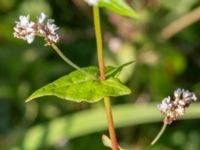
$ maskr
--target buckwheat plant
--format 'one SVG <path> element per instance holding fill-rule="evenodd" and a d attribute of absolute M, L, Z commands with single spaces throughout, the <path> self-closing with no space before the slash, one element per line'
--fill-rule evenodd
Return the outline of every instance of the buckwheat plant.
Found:
<path fill-rule="evenodd" d="M 185 111 L 186 108 L 190 106 L 191 103 L 196 101 L 197 99 L 196 95 L 192 92 L 179 88 L 176 91 L 175 89 L 173 96 L 169 96 L 163 99 L 161 103 L 161 104 L 156 105 L 164 117 L 163 122 L 163 126 L 160 131 L 156 137 L 151 143 L 151 145 L 154 145 L 158 140 L 164 132 L 165 128 L 166 130 L 167 125 L 171 124 L 171 123 L 179 118 L 184 115 Z"/>
<path fill-rule="evenodd" d="M 118 144 L 115 132 L 111 106 L 110 101 L 110 96 L 114 97 L 119 96 L 130 94 L 131 90 L 121 82 L 118 78 L 118 74 L 124 67 L 132 62 L 125 63 L 117 67 L 106 67 L 104 64 L 103 45 L 102 41 L 101 24 L 100 16 L 99 7 L 103 7 L 109 9 L 114 12 L 127 17 L 138 18 L 138 16 L 135 11 L 131 8 L 122 0 L 85 0 L 89 6 L 93 7 L 94 25 L 96 38 L 97 50 L 98 59 L 99 67 L 94 66 L 90 66 L 81 68 L 75 64 L 68 58 L 63 54 L 56 44 L 59 40 L 59 36 L 57 32 L 59 28 L 54 23 L 54 19 L 47 19 L 47 15 L 45 13 L 41 13 L 37 18 L 36 22 L 30 20 L 30 16 L 20 16 L 14 28 L 14 37 L 24 40 L 31 44 L 37 36 L 43 37 L 45 42 L 44 46 L 51 46 L 62 59 L 76 70 L 52 82 L 36 91 L 27 98 L 27 102 L 32 100 L 43 96 L 52 95 L 56 96 L 65 100 L 69 100 L 75 102 L 83 102 L 93 103 L 104 99 L 105 108 L 107 116 L 108 123 L 109 137 L 107 139 L 111 138 L 109 147 L 115 150 L 121 149 Z"/>
<path fill-rule="evenodd" d="M 29 96 L 26 101 L 27 102 L 40 97 L 45 96 L 51 95 L 56 96 L 62 99 L 71 101 L 76 102 L 83 102 L 93 103 L 104 99 L 105 108 L 107 116 L 108 124 L 109 136 L 103 135 L 102 139 L 105 146 L 112 148 L 114 150 L 123 150 L 118 144 L 115 132 L 111 106 L 110 97 L 115 97 L 130 94 L 131 90 L 121 82 L 118 78 L 120 71 L 126 66 L 133 62 L 129 62 L 116 67 L 108 66 L 110 67 L 105 66 L 104 61 L 103 47 L 100 16 L 99 7 L 103 7 L 109 9 L 114 12 L 127 17 L 138 18 L 138 16 L 135 11 L 131 8 L 122 0 L 85 0 L 89 6 L 93 8 L 93 16 L 96 39 L 98 61 L 99 67 L 94 66 L 90 66 L 82 68 L 79 67 L 63 54 L 56 44 L 59 40 L 60 36 L 57 32 L 59 28 L 55 23 L 53 19 L 47 19 L 47 15 L 42 12 L 37 18 L 36 22 L 30 20 L 30 16 L 20 16 L 14 28 L 14 37 L 24 40 L 31 44 L 37 36 L 44 38 L 45 46 L 51 46 L 55 51 L 65 62 L 71 66 L 76 69 L 76 70 L 50 83 L 39 89 Z M 151 143 L 151 145 L 154 145 L 163 133 L 167 126 L 180 117 L 184 115 L 186 109 L 192 102 L 198 100 L 194 93 L 188 91 L 183 89 L 177 89 L 172 97 L 168 96 L 162 100 L 161 104 L 158 104 L 158 108 L 164 117 L 163 126 L 160 131 L 156 137 Z"/>

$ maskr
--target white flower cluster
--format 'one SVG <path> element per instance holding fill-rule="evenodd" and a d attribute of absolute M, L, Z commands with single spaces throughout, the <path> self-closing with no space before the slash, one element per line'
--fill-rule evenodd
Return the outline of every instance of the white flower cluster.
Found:
<path fill-rule="evenodd" d="M 25 16 L 20 16 L 19 19 L 19 23 L 17 20 L 16 25 L 14 28 L 14 37 L 21 39 L 26 40 L 29 44 L 32 43 L 36 35 L 37 36 L 41 36 L 45 38 L 46 44 L 44 45 L 52 45 L 50 44 L 55 43 L 59 40 L 59 36 L 56 32 L 57 29 L 58 31 L 58 27 L 54 24 L 54 20 L 52 19 L 48 19 L 46 23 L 46 25 L 44 22 L 47 17 L 47 15 L 43 13 L 41 13 L 39 17 L 36 18 L 38 19 L 36 23 L 31 21 L 30 22 L 30 17 L 29 15 Z"/>
<path fill-rule="evenodd" d="M 164 123 L 166 124 L 170 124 L 174 121 L 179 117 L 183 115 L 184 115 L 185 109 L 187 107 L 194 101 L 198 100 L 197 99 L 196 95 L 192 92 L 190 92 L 187 90 L 182 89 L 178 88 L 175 92 L 174 90 L 174 96 L 172 97 L 168 96 L 168 97 L 163 99 L 161 104 L 158 104 L 158 108 L 165 117 L 164 119 Z"/>
<path fill-rule="evenodd" d="M 86 0 L 89 5 L 92 6 L 97 6 L 100 0 Z M 104 2 L 108 2 L 110 0 L 103 0 Z"/>

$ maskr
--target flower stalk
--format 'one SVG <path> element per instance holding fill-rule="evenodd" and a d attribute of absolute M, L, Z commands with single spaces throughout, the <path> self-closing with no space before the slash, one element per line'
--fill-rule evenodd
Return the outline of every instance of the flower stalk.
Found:
<path fill-rule="evenodd" d="M 163 123 L 163 125 L 159 132 L 152 142 L 151 142 L 150 146 L 153 146 L 160 138 L 164 132 L 167 126 L 167 124 Z"/>
<path fill-rule="evenodd" d="M 167 126 L 168 125 L 172 123 L 172 122 L 176 120 L 180 117 L 184 115 L 185 111 L 186 108 L 190 106 L 191 103 L 196 101 L 197 99 L 196 95 L 194 93 L 184 89 L 178 88 L 179 89 L 175 90 L 173 96 L 169 96 L 163 99 L 161 103 L 157 105 L 157 106 L 160 111 L 164 116 L 163 123 L 163 125 L 161 129 L 157 135 L 151 143 L 150 146 L 152 146 L 159 140 L 161 136 L 164 132 Z"/>
<path fill-rule="evenodd" d="M 100 74 L 101 80 L 105 80 L 105 70 L 104 61 L 103 48 L 102 39 L 101 30 L 100 19 L 99 10 L 98 6 L 93 6 L 93 10 L 94 20 L 95 31 L 97 47 L 98 62 L 99 64 Z M 109 133 L 111 139 L 112 145 L 112 149 L 115 150 L 119 150 L 116 136 L 115 132 L 113 119 L 112 112 L 111 108 L 110 99 L 109 97 L 104 97 L 104 101 L 107 117 L 108 121 L 108 125 Z"/>

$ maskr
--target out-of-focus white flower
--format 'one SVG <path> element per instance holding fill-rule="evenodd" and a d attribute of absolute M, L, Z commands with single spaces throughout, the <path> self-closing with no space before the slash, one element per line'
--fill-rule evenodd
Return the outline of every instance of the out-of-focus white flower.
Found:
<path fill-rule="evenodd" d="M 19 19 L 21 21 L 17 22 L 16 21 L 16 25 L 14 28 L 14 37 L 19 38 L 25 40 L 27 40 L 28 43 L 32 43 L 36 35 L 39 36 L 44 37 L 46 42 L 45 46 L 46 45 L 51 45 L 51 44 L 56 42 L 59 40 L 59 36 L 56 32 L 57 29 L 58 31 L 58 27 L 54 24 L 54 20 L 52 19 L 48 19 L 46 24 L 44 23 L 46 18 L 47 18 L 47 15 L 43 13 L 42 13 L 36 18 L 38 19 L 36 23 L 32 22 L 29 21 L 30 18 L 28 14 L 28 16 L 20 16 Z"/>
<path fill-rule="evenodd" d="M 13 32 L 14 37 L 25 40 L 29 43 L 32 43 L 35 37 L 35 24 L 34 22 L 30 22 L 30 16 L 29 15 L 25 16 L 20 16 L 19 19 L 19 23 L 17 20 L 16 25 L 14 28 L 14 34 Z"/>
<path fill-rule="evenodd" d="M 92 6 L 97 6 L 100 0 L 86 0 L 89 5 Z M 103 0 L 104 2 L 108 2 L 110 0 Z"/>
<path fill-rule="evenodd" d="M 98 5 L 98 0 L 87 0 L 87 2 L 90 6 L 94 6 Z"/>
<path fill-rule="evenodd" d="M 192 92 L 187 91 L 189 90 L 180 89 L 180 88 L 175 91 L 174 92 L 174 96 L 172 97 L 168 96 L 168 97 L 163 99 L 161 104 L 158 104 L 158 108 L 162 114 L 163 114 L 165 118 L 164 119 L 164 123 L 166 124 L 170 124 L 179 117 L 184 115 L 185 109 L 187 107 L 194 101 L 198 100 L 197 99 L 196 95 Z"/>

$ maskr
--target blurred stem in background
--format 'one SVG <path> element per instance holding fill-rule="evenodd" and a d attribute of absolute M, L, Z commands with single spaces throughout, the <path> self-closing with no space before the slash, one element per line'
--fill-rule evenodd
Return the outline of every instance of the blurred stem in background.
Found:
<path fill-rule="evenodd" d="M 99 8 L 96 6 L 94 6 L 93 9 L 94 21 L 95 31 L 97 47 L 98 59 L 99 66 L 101 78 L 101 80 L 105 80 L 105 68 L 104 63 L 103 46 L 102 41 L 101 28 L 100 21 Z M 104 100 L 105 107 L 108 121 L 108 125 L 110 137 L 112 142 L 112 146 L 113 150 L 118 150 L 118 145 L 116 136 L 115 131 L 113 119 L 112 114 L 111 106 L 110 101 L 110 97 L 105 97 Z"/>
<path fill-rule="evenodd" d="M 160 34 L 163 39 L 167 40 L 169 39 L 187 27 L 191 25 L 200 20 L 200 7 L 198 7 L 194 9 L 188 13 L 177 19 L 173 21 L 161 31 L 161 34 Z"/>

